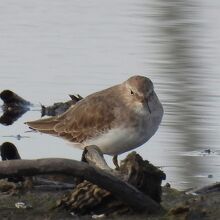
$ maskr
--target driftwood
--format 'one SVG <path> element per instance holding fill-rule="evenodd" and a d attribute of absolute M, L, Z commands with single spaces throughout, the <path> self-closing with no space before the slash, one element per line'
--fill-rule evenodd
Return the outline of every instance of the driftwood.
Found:
<path fill-rule="evenodd" d="M 108 165 L 105 160 L 101 151 L 98 147 L 94 145 L 90 145 L 90 146 L 85 148 L 83 152 L 81 160 L 84 162 L 89 163 L 91 165 L 104 170 L 114 172 Z"/>
<path fill-rule="evenodd" d="M 6 178 L 12 176 L 31 176 L 43 174 L 61 174 L 72 175 L 80 177 L 100 186 L 101 187 L 115 194 L 116 195 L 120 195 L 120 199 L 132 207 L 137 210 L 147 210 L 150 212 L 154 212 L 161 208 L 157 203 L 153 201 L 148 197 L 144 195 L 139 191 L 135 188 L 113 176 L 112 175 L 101 170 L 95 168 L 85 163 L 67 159 L 53 158 L 46 158 L 48 159 L 28 160 L 22 160 L 4 161 L 0 162 L 0 178 Z"/>
<path fill-rule="evenodd" d="M 109 173 L 102 170 L 89 165 L 86 163 L 67 159 L 53 158 L 47 158 L 49 159 L 27 160 L 22 160 L 4 161 L 0 162 L 0 178 L 4 178 L 12 176 L 31 176 L 43 174 L 64 174 L 79 177 L 97 185 L 106 190 L 112 193 L 117 198 L 135 210 L 142 211 L 146 211 L 151 213 L 155 213 L 161 210 L 161 206 L 150 198 L 149 196 L 145 195 L 138 190 L 134 187 Z"/>
<path fill-rule="evenodd" d="M 62 190 L 71 189 L 75 186 L 74 182 L 74 178 L 71 178 L 63 175 L 47 176 L 49 175 L 45 176 L 41 176 L 43 177 L 38 176 L 37 178 L 26 178 L 22 176 L 11 176 L 6 179 L 10 182 L 15 182 L 13 183 L 23 182 L 24 189 L 25 188 L 30 188 L 39 190 L 43 191 L 49 191 Z M 3 161 L 6 160 L 20 160 L 21 158 L 17 149 L 15 145 L 9 142 L 4 142 L 0 147 L 0 155 Z M 22 188 L 19 186 L 18 184 L 18 188 Z M 6 183 L 3 185 L 7 185 Z"/>
<path fill-rule="evenodd" d="M 200 195 L 208 193 L 219 192 L 220 192 L 220 182 L 219 182 L 206 186 L 193 190 L 188 191 L 187 193 L 190 194 L 195 194 Z"/>
<path fill-rule="evenodd" d="M 117 177 L 121 180 L 126 182 L 132 185 L 137 189 L 143 193 L 143 195 L 147 195 L 159 205 L 161 198 L 161 181 L 165 178 L 165 174 L 157 168 L 152 165 L 147 161 L 144 161 L 139 155 L 134 152 L 130 153 L 125 160 L 122 161 L 119 170 L 113 170 L 109 168 L 104 159 L 102 154 L 99 149 L 95 146 L 88 146 L 84 152 L 82 159 L 90 164 L 94 165 L 108 172 Z M 80 182 L 71 192 L 67 194 L 58 202 L 58 206 L 65 208 L 74 213 L 79 215 L 92 214 L 100 215 L 101 214 L 110 215 L 133 214 L 137 211 L 126 203 L 121 200 L 118 196 L 110 191 L 104 189 L 104 188 L 85 180 Z M 130 200 L 133 200 L 133 195 L 130 193 Z M 142 211 L 150 211 L 147 209 L 142 209 Z M 160 209 L 154 212 L 159 213 Z"/>
<path fill-rule="evenodd" d="M 0 178 L 7 177 L 10 182 L 16 183 L 20 181 L 24 182 L 24 186 L 36 190 L 45 191 L 68 190 L 73 189 L 58 202 L 58 207 L 63 207 L 68 209 L 77 214 L 98 214 L 103 213 L 107 215 L 113 214 L 133 213 L 133 211 L 144 211 L 150 213 L 157 213 L 162 209 L 159 204 L 161 200 L 161 181 L 165 177 L 164 173 L 152 165 L 145 161 L 137 154 L 133 152 L 122 162 L 119 170 L 113 170 L 109 167 L 104 159 L 102 152 L 95 146 L 89 146 L 84 150 L 82 158 L 83 162 L 65 159 L 51 159 L 29 160 L 20 160 L 20 156 L 15 146 L 11 143 L 5 142 L 0 147 L 2 159 L 6 161 L 0 163 Z M 72 184 L 44 179 L 45 174 L 47 179 L 49 174 L 56 174 L 68 175 L 78 177 L 77 184 L 73 190 L 74 183 Z M 34 176 L 43 174 L 43 178 L 37 177 L 33 179 L 24 176 Z M 3 188 L 7 187 L 7 183 L 3 183 Z M 8 188 L 11 188 L 10 183 Z"/>

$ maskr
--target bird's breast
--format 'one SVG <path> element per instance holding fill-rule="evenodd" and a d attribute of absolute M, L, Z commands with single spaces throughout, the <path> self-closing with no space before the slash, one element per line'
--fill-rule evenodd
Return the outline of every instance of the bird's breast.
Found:
<path fill-rule="evenodd" d="M 152 117 L 148 117 L 144 119 L 134 122 L 132 122 L 129 126 L 129 123 L 123 123 L 121 126 L 113 128 L 101 134 L 96 137 L 86 141 L 85 145 L 95 145 L 99 147 L 101 151 L 105 154 L 113 155 L 117 155 L 128 151 L 131 150 L 140 146 L 149 140 L 154 134 L 158 128 L 159 124 L 159 118 L 158 120 L 156 115 L 152 115 Z M 155 124 L 155 120 L 156 118 L 156 122 Z"/>
<path fill-rule="evenodd" d="M 140 138 L 140 134 L 133 128 L 117 127 L 119 128 L 114 128 L 96 137 L 91 139 L 86 142 L 86 145 L 95 145 L 99 147 L 100 149 L 104 154 L 115 155 L 125 152 L 137 147 L 137 143 L 139 142 Z"/>
<path fill-rule="evenodd" d="M 157 130 L 162 119 L 163 113 L 163 109 L 162 105 L 159 100 L 155 94 L 149 101 L 149 106 L 151 109 L 151 111 L 144 107 L 132 112 L 133 111 L 122 111 L 118 114 L 118 118 L 115 119 L 115 123 L 113 127 L 105 132 L 101 133 L 95 137 L 88 140 L 83 145 L 97 145 L 104 154 L 117 155 L 131 150 L 140 146 L 146 142 L 154 135 Z"/>

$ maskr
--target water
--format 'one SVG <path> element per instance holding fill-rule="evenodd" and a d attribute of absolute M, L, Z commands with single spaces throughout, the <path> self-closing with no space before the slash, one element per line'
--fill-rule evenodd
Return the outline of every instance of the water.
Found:
<path fill-rule="evenodd" d="M 49 105 L 55 102 L 68 100 L 68 94 L 78 93 L 84 96 L 94 92 L 124 81 L 130 76 L 138 73 L 150 77 L 154 83 L 156 91 L 164 106 L 165 113 L 161 127 L 153 138 L 137 150 L 144 158 L 161 167 L 167 175 L 167 180 L 171 185 L 180 189 L 186 189 L 190 187 L 197 187 L 219 181 L 220 153 L 219 139 L 220 135 L 220 97 L 219 93 L 220 71 L 219 61 L 220 55 L 219 30 L 220 4 L 217 0 L 205 1 L 174 1 L 114 0 L 110 1 L 96 0 L 75 1 L 41 0 L 35 1 L 31 0 L 1 0 L 0 5 L 0 92 L 4 89 L 10 89 L 35 104 L 34 108 L 25 114 L 11 126 L 0 125 L 0 143 L 7 141 L 13 142 L 17 146 L 22 158 L 30 159 L 34 158 L 57 157 L 80 159 L 81 151 L 72 147 L 63 140 L 43 134 L 27 132 L 28 128 L 22 123 L 26 121 L 40 118 L 40 103 Z M 14 137 L 19 134 L 25 136 L 19 140 Z M 210 154 L 202 153 L 206 149 L 212 149 Z M 126 154 L 122 154 L 119 159 L 125 158 Z M 112 158 L 107 157 L 109 164 Z"/>

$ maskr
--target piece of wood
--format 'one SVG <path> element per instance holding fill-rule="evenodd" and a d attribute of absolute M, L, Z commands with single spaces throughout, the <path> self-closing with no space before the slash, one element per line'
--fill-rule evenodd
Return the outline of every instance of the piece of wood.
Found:
<path fill-rule="evenodd" d="M 85 148 L 82 156 L 82 160 L 111 174 L 117 177 L 124 182 L 130 184 L 138 190 L 145 195 L 149 196 L 149 197 L 160 205 L 161 199 L 161 181 L 165 178 L 165 174 L 159 169 L 151 164 L 147 161 L 143 160 L 143 158 L 135 152 L 129 153 L 125 159 L 120 162 L 121 166 L 116 170 L 111 169 L 107 164 L 104 158 L 102 153 L 98 147 L 94 145 L 90 145 Z M 127 204 L 122 201 L 119 197 L 115 197 L 115 194 L 112 193 L 97 185 L 85 180 L 79 179 L 76 185 L 73 190 L 69 193 L 65 194 L 58 202 L 58 207 L 68 209 L 69 211 L 79 215 L 102 214 L 104 213 L 107 216 L 119 215 L 136 213 L 136 211 Z"/>
<path fill-rule="evenodd" d="M 211 184 L 200 188 L 191 190 L 186 193 L 190 194 L 196 194 L 200 195 L 208 193 L 219 192 L 220 192 L 220 182 L 216 182 L 216 183 Z"/>
<path fill-rule="evenodd" d="M 103 154 L 99 148 L 95 145 L 92 145 L 85 147 L 82 155 L 82 161 L 89 163 L 91 165 L 104 170 L 108 171 L 112 171 L 112 170 L 108 165 L 105 160 L 103 156 Z"/>
<path fill-rule="evenodd" d="M 91 182 L 112 193 L 117 198 L 130 206 L 135 210 L 140 211 L 145 211 L 149 213 L 157 213 L 162 210 L 161 206 L 146 195 L 142 193 L 134 187 L 129 184 L 110 174 L 98 168 L 91 166 L 86 163 L 68 159 L 56 158 L 45 158 L 47 159 L 27 160 L 20 160 L 4 161 L 0 162 L 0 178 L 4 178 L 12 176 L 31 176 L 45 174 L 62 174 L 74 176 L 87 180 Z"/>

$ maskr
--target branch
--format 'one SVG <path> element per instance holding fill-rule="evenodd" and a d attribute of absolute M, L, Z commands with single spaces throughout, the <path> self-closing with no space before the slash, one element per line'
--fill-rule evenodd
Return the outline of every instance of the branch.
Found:
<path fill-rule="evenodd" d="M 138 190 L 136 188 L 114 176 L 100 169 L 91 166 L 83 162 L 80 162 L 68 159 L 54 158 L 46 158 L 48 159 L 28 160 L 20 160 L 4 161 L 0 162 L 0 178 L 4 178 L 12 176 L 31 176 L 45 174 L 64 174 L 79 177 L 87 180 L 91 182 L 112 193 L 116 197 L 136 210 L 141 211 L 146 211 L 150 213 L 155 213 L 161 210 L 161 206 L 154 201 L 149 197 L 145 195 Z"/>

